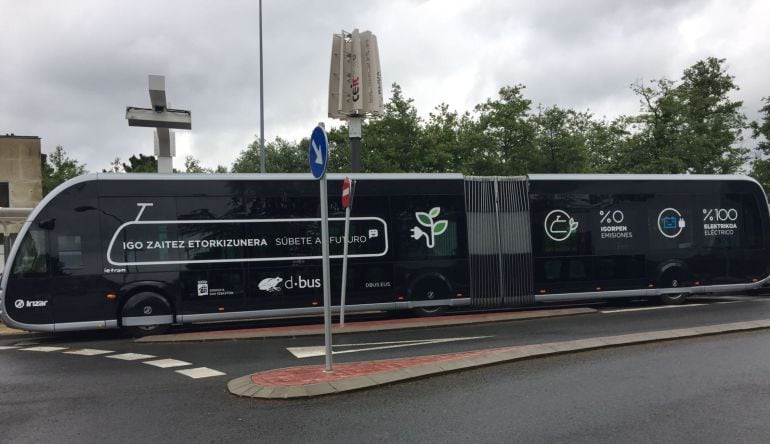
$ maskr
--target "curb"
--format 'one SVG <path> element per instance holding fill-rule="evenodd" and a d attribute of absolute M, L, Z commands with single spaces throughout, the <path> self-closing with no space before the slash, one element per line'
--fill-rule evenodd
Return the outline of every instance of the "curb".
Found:
<path fill-rule="evenodd" d="M 512 312 L 483 313 L 435 317 L 431 318 L 409 318 L 394 320 L 363 321 L 347 323 L 345 327 L 333 326 L 333 334 L 340 334 L 375 331 L 398 330 L 421 328 L 497 322 L 513 320 L 521 320 L 568 316 L 597 313 L 597 309 L 581 307 L 562 309 L 543 309 Z M 136 339 L 135 342 L 149 343 L 164 342 L 210 341 L 243 339 L 308 336 L 324 335 L 323 325 L 307 325 L 305 326 L 275 327 L 185 333 L 148 336 Z"/>
<path fill-rule="evenodd" d="M 415 358 L 399 358 L 386 360 L 337 364 L 333 373 L 325 373 L 323 365 L 292 367 L 255 373 L 231 380 L 227 385 L 229 392 L 240 397 L 267 399 L 293 399 L 335 394 L 357 390 L 497 364 L 556 355 L 623 346 L 764 329 L 770 328 L 770 319 L 731 323 L 707 326 L 592 338 L 550 343 L 479 350 L 449 354 L 424 356 Z"/>

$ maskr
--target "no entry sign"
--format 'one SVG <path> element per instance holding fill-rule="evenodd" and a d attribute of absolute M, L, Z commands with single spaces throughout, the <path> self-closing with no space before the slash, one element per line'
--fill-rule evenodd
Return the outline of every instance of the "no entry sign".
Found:
<path fill-rule="evenodd" d="M 343 181 L 342 186 L 341 203 L 343 208 L 347 208 L 349 204 L 350 199 L 351 185 L 350 180 L 347 176 Z"/>

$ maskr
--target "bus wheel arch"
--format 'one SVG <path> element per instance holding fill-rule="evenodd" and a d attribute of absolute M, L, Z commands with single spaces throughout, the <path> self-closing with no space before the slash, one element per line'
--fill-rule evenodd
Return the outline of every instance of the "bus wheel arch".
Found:
<path fill-rule="evenodd" d="M 414 278 L 411 282 L 408 289 L 409 300 L 415 305 L 412 312 L 418 316 L 426 317 L 442 315 L 448 309 L 448 305 L 430 305 L 430 300 L 448 300 L 452 298 L 452 286 L 448 279 L 442 274 L 437 272 L 430 272 L 421 274 Z"/>
<path fill-rule="evenodd" d="M 156 334 L 160 334 L 166 331 L 174 321 L 174 311 L 173 307 L 167 298 L 160 292 L 156 290 L 140 289 L 130 294 L 122 305 L 120 311 L 120 318 L 123 329 L 133 336 L 144 336 Z"/>

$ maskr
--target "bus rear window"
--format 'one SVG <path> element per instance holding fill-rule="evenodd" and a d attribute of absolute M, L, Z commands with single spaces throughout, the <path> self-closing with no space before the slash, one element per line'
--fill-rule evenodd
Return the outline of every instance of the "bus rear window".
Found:
<path fill-rule="evenodd" d="M 48 270 L 48 253 L 46 237 L 46 232 L 39 230 L 31 230 L 24 238 L 14 261 L 11 276 L 21 277 L 25 277 L 46 275 Z"/>

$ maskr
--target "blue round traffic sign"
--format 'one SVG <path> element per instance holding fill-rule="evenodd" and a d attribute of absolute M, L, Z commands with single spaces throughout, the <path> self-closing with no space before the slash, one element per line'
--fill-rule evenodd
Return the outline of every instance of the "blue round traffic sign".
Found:
<path fill-rule="evenodd" d="M 317 125 L 312 132 L 310 139 L 308 152 L 309 160 L 309 164 L 311 172 L 316 179 L 320 179 L 324 175 L 328 158 L 328 141 L 326 133 L 323 127 Z"/>

